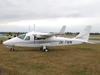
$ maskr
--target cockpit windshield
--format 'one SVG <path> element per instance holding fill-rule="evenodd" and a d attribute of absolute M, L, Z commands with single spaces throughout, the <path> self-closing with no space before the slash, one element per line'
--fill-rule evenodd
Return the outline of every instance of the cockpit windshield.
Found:
<path fill-rule="evenodd" d="M 25 34 L 18 36 L 18 38 L 23 39 L 25 39 L 23 38 L 27 35 Z"/>

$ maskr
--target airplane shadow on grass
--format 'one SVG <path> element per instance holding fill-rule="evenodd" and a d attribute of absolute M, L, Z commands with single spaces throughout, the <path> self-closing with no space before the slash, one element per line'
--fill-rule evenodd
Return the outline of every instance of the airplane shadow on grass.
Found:
<path fill-rule="evenodd" d="M 37 48 L 38 49 L 17 49 L 13 51 L 18 52 L 23 52 L 21 51 L 25 52 L 28 52 L 33 51 L 31 52 L 36 51 L 44 52 L 44 51 Z M 49 49 L 49 52 L 58 51 L 66 51 L 62 49 L 63 50 L 57 49 Z"/>

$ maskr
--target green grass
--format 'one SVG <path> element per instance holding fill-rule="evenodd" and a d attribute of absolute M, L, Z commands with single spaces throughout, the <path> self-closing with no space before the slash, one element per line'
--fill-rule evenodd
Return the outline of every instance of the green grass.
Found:
<path fill-rule="evenodd" d="M 61 35 L 64 37 L 76 37 L 78 35 Z M 100 35 L 90 35 L 90 37 L 100 37 Z"/>
<path fill-rule="evenodd" d="M 100 38 L 89 38 L 89 40 L 99 40 L 100 42 Z"/>
<path fill-rule="evenodd" d="M 90 44 L 74 45 L 68 46 L 54 47 L 48 49 L 51 51 L 47 52 L 44 52 L 39 50 L 39 48 L 19 48 L 15 47 L 15 51 L 13 52 L 9 51 L 10 48 L 7 48 L 1 44 L 0 45 L 0 65 L 2 74 L 0 75 L 100 75 L 100 44 Z M 5 40 L 2 38 L 1 38 L 1 39 Z"/>
<path fill-rule="evenodd" d="M 90 35 L 90 37 L 100 37 L 100 35 Z"/>

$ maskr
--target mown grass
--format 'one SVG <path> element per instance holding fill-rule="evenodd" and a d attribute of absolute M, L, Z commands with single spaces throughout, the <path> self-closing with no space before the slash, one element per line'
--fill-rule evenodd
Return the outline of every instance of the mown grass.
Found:
<path fill-rule="evenodd" d="M 39 48 L 19 48 L 15 47 L 15 51 L 13 52 L 9 51 L 9 48 L 7 48 L 1 44 L 0 45 L 0 59 L 1 75 L 100 75 L 100 48 L 99 50 L 100 44 L 89 44 L 75 45 L 67 46 L 55 47 L 49 48 L 50 51 L 46 53 L 47 52 L 40 51 Z M 3 37 L 2 39 L 4 40 Z"/>
<path fill-rule="evenodd" d="M 76 35 L 63 35 L 60 37 L 67 37 L 72 38 L 78 36 Z M 90 37 L 100 37 L 100 35 L 90 35 Z"/>
<path fill-rule="evenodd" d="M 89 38 L 89 40 L 99 40 L 100 42 L 100 38 Z"/>

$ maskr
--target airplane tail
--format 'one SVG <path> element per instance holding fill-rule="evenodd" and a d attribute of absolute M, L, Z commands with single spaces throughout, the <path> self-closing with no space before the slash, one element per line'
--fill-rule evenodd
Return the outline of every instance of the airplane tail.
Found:
<path fill-rule="evenodd" d="M 86 26 L 84 30 L 80 32 L 81 33 L 74 38 L 75 39 L 80 39 L 86 41 L 84 42 L 88 42 L 88 40 L 90 35 L 90 31 L 92 26 Z"/>

